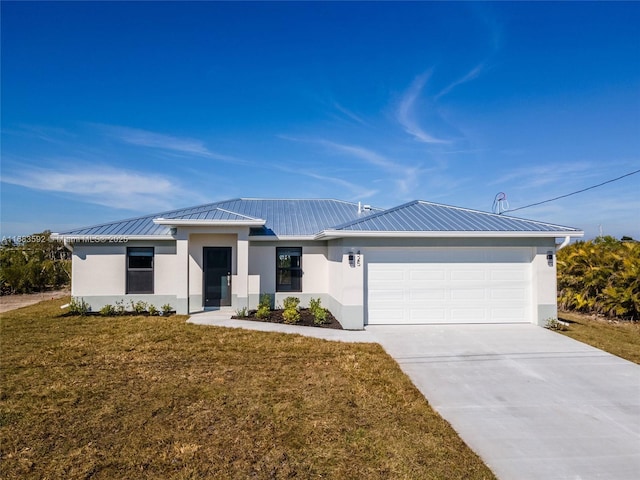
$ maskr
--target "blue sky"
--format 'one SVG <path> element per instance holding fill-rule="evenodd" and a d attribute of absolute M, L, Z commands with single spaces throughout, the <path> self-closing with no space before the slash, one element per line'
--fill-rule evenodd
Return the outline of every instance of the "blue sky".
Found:
<path fill-rule="evenodd" d="M 1 213 L 3 237 L 47 230 L 56 231 L 241 196 L 277 198 L 335 198 L 387 207 L 418 199 L 489 211 L 497 192 L 506 192 L 511 209 L 572 192 L 640 168 L 640 3 L 244 3 L 2 2 Z M 640 178 L 640 173 L 582 194 L 513 213 L 518 216 L 583 228 L 589 238 L 599 233 L 640 238 Z"/>

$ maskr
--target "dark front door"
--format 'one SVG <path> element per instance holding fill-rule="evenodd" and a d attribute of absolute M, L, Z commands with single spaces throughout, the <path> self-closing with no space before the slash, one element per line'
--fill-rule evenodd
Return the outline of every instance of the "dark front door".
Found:
<path fill-rule="evenodd" d="M 204 307 L 219 306 L 231 306 L 231 257 L 232 251 L 231 247 L 204 247 L 203 251 L 204 267 Z"/>

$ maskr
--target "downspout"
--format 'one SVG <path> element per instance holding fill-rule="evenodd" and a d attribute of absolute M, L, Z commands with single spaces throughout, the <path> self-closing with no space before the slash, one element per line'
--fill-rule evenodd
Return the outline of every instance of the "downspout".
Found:
<path fill-rule="evenodd" d="M 561 244 L 556 247 L 556 252 L 567 246 L 570 242 L 571 237 L 570 236 L 566 236 L 564 240 Z"/>
<path fill-rule="evenodd" d="M 72 253 L 73 253 L 73 246 L 68 240 L 65 236 L 63 239 L 63 243 L 64 247 Z"/>

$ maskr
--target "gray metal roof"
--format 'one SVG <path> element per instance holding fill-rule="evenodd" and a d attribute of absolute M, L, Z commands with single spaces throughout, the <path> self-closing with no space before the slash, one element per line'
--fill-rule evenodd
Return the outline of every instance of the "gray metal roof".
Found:
<path fill-rule="evenodd" d="M 188 208 L 181 209 L 83 228 L 73 230 L 58 234 L 58 236 L 94 236 L 111 235 L 134 236 L 170 236 L 170 225 L 156 225 L 152 220 L 160 218 L 167 220 L 221 220 L 240 223 L 247 220 L 266 220 L 264 228 L 251 228 L 252 235 L 287 237 L 312 237 L 319 232 L 336 225 L 342 224 L 382 210 L 374 209 L 358 213 L 358 204 L 333 199 L 251 199 L 239 198 Z"/>
<path fill-rule="evenodd" d="M 153 223 L 158 219 L 182 221 L 218 221 L 248 225 L 256 221 L 265 221 L 265 226 L 249 230 L 252 237 L 262 236 L 324 238 L 352 235 L 407 233 L 419 235 L 425 234 L 477 232 L 554 235 L 583 234 L 578 229 L 546 223 L 421 201 L 415 201 L 388 210 L 374 209 L 360 211 L 358 204 L 328 199 L 251 199 L 239 198 L 188 208 L 181 209 L 83 228 L 60 233 L 57 237 L 92 236 L 157 236 L 171 238 L 170 225 Z"/>
<path fill-rule="evenodd" d="M 422 201 L 415 201 L 391 209 L 376 213 L 364 218 L 349 222 L 328 230 L 348 232 L 542 232 L 574 232 L 579 235 L 580 230 L 574 228 L 490 213 Z"/>

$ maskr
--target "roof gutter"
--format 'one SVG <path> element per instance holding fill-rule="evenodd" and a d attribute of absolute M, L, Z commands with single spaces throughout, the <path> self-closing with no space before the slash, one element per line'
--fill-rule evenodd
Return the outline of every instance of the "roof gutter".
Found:
<path fill-rule="evenodd" d="M 387 232 L 326 230 L 315 235 L 315 240 L 326 240 L 338 238 L 352 238 L 356 237 L 383 238 L 501 238 L 554 238 L 563 236 L 567 238 L 576 237 L 583 237 L 584 231 L 556 231 L 552 232 L 538 231 L 528 231 L 524 232 L 514 231 L 391 231 Z"/>

